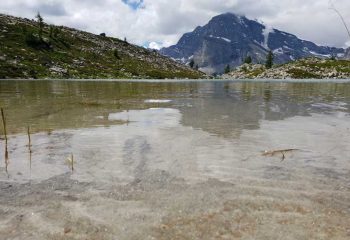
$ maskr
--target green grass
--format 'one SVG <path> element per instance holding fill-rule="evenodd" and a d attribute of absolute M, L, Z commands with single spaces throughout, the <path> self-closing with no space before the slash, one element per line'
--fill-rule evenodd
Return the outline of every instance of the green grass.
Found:
<path fill-rule="evenodd" d="M 339 72 L 348 73 L 350 73 L 350 61 L 346 60 L 326 60 L 325 62 L 315 63 L 304 63 L 303 65 L 307 67 L 319 69 L 323 68 L 328 69 L 335 69 Z"/>
<path fill-rule="evenodd" d="M 300 69 L 294 68 L 289 70 L 288 69 L 287 73 L 291 74 L 291 77 L 297 79 L 306 79 L 321 78 L 316 74 Z"/>

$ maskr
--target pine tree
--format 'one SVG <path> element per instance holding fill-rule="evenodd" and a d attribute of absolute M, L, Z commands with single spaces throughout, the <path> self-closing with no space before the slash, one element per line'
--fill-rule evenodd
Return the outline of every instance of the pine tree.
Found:
<path fill-rule="evenodd" d="M 274 55 L 273 55 L 272 51 L 269 51 L 268 56 L 267 54 L 266 60 L 265 67 L 268 69 L 272 68 L 274 59 Z"/>
<path fill-rule="evenodd" d="M 230 72 L 231 71 L 230 66 L 231 65 L 227 65 L 224 71 L 226 74 Z"/>
<path fill-rule="evenodd" d="M 44 20 L 42 16 L 41 17 L 40 12 L 38 12 L 38 15 L 37 13 L 36 18 L 38 22 L 39 32 L 38 31 L 39 35 L 40 40 L 42 40 L 43 31 L 44 25 Z"/>
<path fill-rule="evenodd" d="M 113 53 L 116 59 L 120 60 L 121 58 L 119 55 L 119 53 L 117 49 L 115 49 L 114 48 Z"/>
<path fill-rule="evenodd" d="M 52 25 L 50 25 L 49 30 L 49 35 L 50 39 L 53 38 L 54 26 Z"/>
<path fill-rule="evenodd" d="M 244 60 L 244 63 L 249 64 L 253 63 L 252 62 L 252 60 L 251 56 L 247 56 Z"/>
<path fill-rule="evenodd" d="M 194 60 L 192 59 L 189 64 L 190 67 L 193 68 L 195 64 Z"/>

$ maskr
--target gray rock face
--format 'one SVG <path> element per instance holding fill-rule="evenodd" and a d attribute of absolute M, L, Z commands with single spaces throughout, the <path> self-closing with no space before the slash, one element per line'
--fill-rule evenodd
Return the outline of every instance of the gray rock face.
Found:
<path fill-rule="evenodd" d="M 350 46 L 348 49 L 347 47 L 345 54 L 344 59 L 349 60 L 350 60 Z"/>
<path fill-rule="evenodd" d="M 209 73 L 222 73 L 228 64 L 233 68 L 242 64 L 245 57 L 251 56 L 254 63 L 264 63 L 269 50 L 273 51 L 275 56 L 275 63 L 284 63 L 306 57 L 315 56 L 323 58 L 334 56 L 344 56 L 345 50 L 341 48 L 336 48 L 319 46 L 309 41 L 302 40 L 291 34 L 275 29 L 270 28 L 256 21 L 250 20 L 245 17 L 236 15 L 231 13 L 227 13 L 215 17 L 206 25 L 202 27 L 198 27 L 192 32 L 184 34 L 176 45 L 166 48 L 161 49 L 160 53 L 175 59 L 184 63 L 188 63 L 193 59 L 196 65 L 198 65 L 202 71 Z"/>

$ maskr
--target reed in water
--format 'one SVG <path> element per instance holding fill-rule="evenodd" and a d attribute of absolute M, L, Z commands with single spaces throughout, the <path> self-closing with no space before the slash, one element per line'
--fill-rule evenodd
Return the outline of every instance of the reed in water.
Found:
<path fill-rule="evenodd" d="M 4 111 L 2 107 L 1 109 L 1 113 L 3 125 L 4 137 L 7 145 L 7 134 L 6 125 L 6 121 Z"/>
<path fill-rule="evenodd" d="M 4 153 L 5 157 L 4 155 L 5 161 L 5 169 L 8 176 L 9 178 L 8 169 L 9 162 L 8 145 L 7 133 L 6 126 L 6 121 L 4 111 L 2 107 L 1 110 L 1 114 L 3 125 L 4 136 L 5 144 L 5 151 Z"/>
<path fill-rule="evenodd" d="M 32 163 L 32 151 L 31 146 L 32 146 L 31 142 L 30 127 L 29 125 L 27 128 L 28 142 L 29 158 L 30 165 L 30 169 L 31 169 Z"/>
<path fill-rule="evenodd" d="M 7 140 L 5 143 L 5 170 L 8 177 L 9 178 L 8 168 L 9 162 L 9 156 L 8 151 Z"/>
<path fill-rule="evenodd" d="M 31 145 L 32 147 L 31 141 L 30 128 L 28 125 L 27 129 L 28 143 L 28 147 L 31 153 Z"/>

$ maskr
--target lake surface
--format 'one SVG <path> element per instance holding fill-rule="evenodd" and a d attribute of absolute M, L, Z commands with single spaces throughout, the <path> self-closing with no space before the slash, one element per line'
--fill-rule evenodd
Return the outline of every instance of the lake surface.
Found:
<path fill-rule="evenodd" d="M 0 81 L 0 105 L 4 110 L 7 126 L 8 143 L 4 140 L 2 121 L 0 122 L 0 238 L 7 239 L 297 239 L 350 239 L 350 83 L 284 82 L 175 81 L 171 82 L 24 81 Z M 28 125 L 31 133 L 30 148 L 27 133 Z"/>

